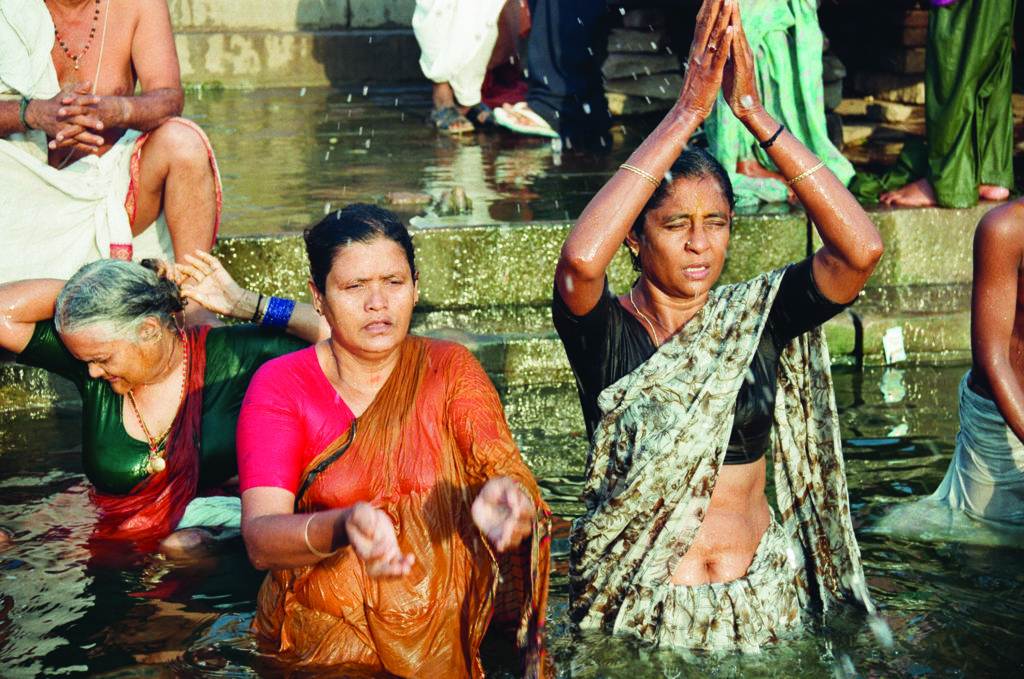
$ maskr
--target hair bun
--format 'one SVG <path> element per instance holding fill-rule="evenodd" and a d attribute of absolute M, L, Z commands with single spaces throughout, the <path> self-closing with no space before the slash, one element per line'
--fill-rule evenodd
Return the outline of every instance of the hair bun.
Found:
<path fill-rule="evenodd" d="M 140 265 L 152 271 L 157 275 L 158 281 L 156 288 L 162 292 L 166 296 L 168 303 L 167 311 L 171 313 L 182 311 L 187 303 L 186 299 L 182 297 L 180 289 L 176 282 L 168 277 L 170 269 L 167 263 L 163 260 L 152 258 L 141 259 Z"/>

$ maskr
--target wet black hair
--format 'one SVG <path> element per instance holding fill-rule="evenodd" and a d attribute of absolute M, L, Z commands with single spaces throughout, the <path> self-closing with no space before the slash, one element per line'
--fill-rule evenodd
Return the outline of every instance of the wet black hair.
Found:
<path fill-rule="evenodd" d="M 320 292 L 324 292 L 327 278 L 336 256 L 340 250 L 354 243 L 368 243 L 378 238 L 386 238 L 403 247 L 412 275 L 416 275 L 414 248 L 411 235 L 402 221 L 393 213 L 377 206 L 366 204 L 351 204 L 340 210 L 331 212 L 319 222 L 305 230 L 304 238 L 312 281 Z"/>
<path fill-rule="evenodd" d="M 634 222 L 631 231 L 637 237 L 642 235 L 644 223 L 648 212 L 659 207 L 667 196 L 674 182 L 679 179 L 700 179 L 709 176 L 717 181 L 732 211 L 735 207 L 735 197 L 733 188 L 727 172 L 720 162 L 705 149 L 697 147 L 691 147 L 684 150 L 674 162 Z M 637 256 L 630 252 L 635 270 L 640 271 L 640 264 Z"/>

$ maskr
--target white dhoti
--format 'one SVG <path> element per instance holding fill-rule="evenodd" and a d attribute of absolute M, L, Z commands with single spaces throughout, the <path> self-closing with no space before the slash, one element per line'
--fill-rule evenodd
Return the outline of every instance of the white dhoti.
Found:
<path fill-rule="evenodd" d="M 48 165 L 46 136 L 40 131 L 11 135 L 0 143 L 0 283 L 29 278 L 68 278 L 84 264 L 106 256 L 134 260 L 152 256 L 173 260 L 173 249 L 163 214 L 137 237 L 133 237 L 132 228 L 138 191 L 139 165 L 146 135 L 130 129 L 104 155 L 85 157 L 60 170 Z M 33 0 L 5 0 L 0 5 L 0 99 L 48 99 L 56 95 L 60 88 L 50 54 L 54 37 L 53 23 L 44 4 Z M 210 143 L 198 126 L 184 119 L 173 119 L 194 129 L 206 143 L 217 190 L 217 224 L 220 218 L 221 185 Z"/>
<path fill-rule="evenodd" d="M 460 105 L 473 106 L 481 102 L 481 88 L 498 34 L 498 18 L 506 0 L 417 0 L 412 22 L 416 38 L 421 50 L 420 66 L 425 76 L 435 83 L 449 82 Z"/>
<path fill-rule="evenodd" d="M 1024 445 L 1009 428 L 994 402 L 979 395 L 968 386 L 970 371 L 961 380 L 959 391 L 959 431 L 954 452 L 942 482 L 930 496 L 897 505 L 884 515 L 868 532 L 922 540 L 949 540 L 985 545 L 1024 544 Z"/>
<path fill-rule="evenodd" d="M 1006 423 L 994 402 L 979 395 L 968 386 L 970 371 L 962 379 L 959 390 L 960 428 L 953 457 L 942 482 L 932 496 L 933 500 L 965 513 L 972 518 L 995 522 L 1007 526 L 1024 527 L 1024 445 Z"/>

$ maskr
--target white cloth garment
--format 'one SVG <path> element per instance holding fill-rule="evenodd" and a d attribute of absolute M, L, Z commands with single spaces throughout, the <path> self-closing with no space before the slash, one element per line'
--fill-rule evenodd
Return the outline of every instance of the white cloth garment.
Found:
<path fill-rule="evenodd" d="M 953 457 L 942 482 L 932 496 L 935 501 L 964 512 L 971 517 L 1009 526 L 1024 527 L 1024 445 L 1006 423 L 995 403 L 974 392 L 968 385 L 969 371 L 961 381 L 959 392 L 960 428 Z"/>
<path fill-rule="evenodd" d="M 173 250 L 163 215 L 134 240 L 124 204 L 129 184 L 130 160 L 139 132 L 130 130 L 102 157 L 86 157 L 60 170 L 47 164 L 46 136 L 40 131 L 0 138 L 0 233 L 3 245 L 0 249 L 0 283 L 27 278 L 68 278 L 84 264 L 111 255 L 111 245 L 132 248 L 133 258 L 156 257 L 173 259 Z M 57 75 L 50 54 L 54 38 L 54 26 L 44 3 L 33 0 L 1 0 L 0 5 L 0 99 L 51 98 L 60 91 Z"/>
<path fill-rule="evenodd" d="M 959 389 L 960 427 L 954 452 L 943 480 L 932 495 L 893 506 L 874 526 L 866 528 L 864 532 L 922 540 L 952 541 L 983 545 L 1024 545 L 1024 446 L 1005 422 L 995 403 L 979 395 L 968 386 L 970 371 L 961 380 Z"/>
<path fill-rule="evenodd" d="M 481 102 L 481 88 L 498 34 L 497 20 L 506 0 L 417 0 L 412 21 L 414 32 L 421 50 L 420 66 L 425 76 L 435 83 L 449 82 L 459 103 L 463 106 L 473 106 Z"/>

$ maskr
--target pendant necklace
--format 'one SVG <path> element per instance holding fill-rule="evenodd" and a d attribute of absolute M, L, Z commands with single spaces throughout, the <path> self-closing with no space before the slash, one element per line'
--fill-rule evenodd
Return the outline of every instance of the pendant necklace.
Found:
<path fill-rule="evenodd" d="M 146 437 L 149 450 L 147 461 L 147 470 L 149 474 L 156 474 L 162 472 L 166 467 L 166 459 L 167 445 L 163 445 L 163 451 L 160 450 L 162 444 L 166 444 L 167 439 L 184 401 L 188 377 L 189 355 L 188 339 L 183 331 L 179 330 L 183 348 L 182 373 L 182 384 L 175 416 L 165 431 L 157 437 L 153 437 L 144 421 L 135 399 L 132 389 L 127 392 L 128 399 L 136 418 Z"/>
<path fill-rule="evenodd" d="M 89 50 L 96 33 L 100 11 L 100 4 L 101 0 L 95 0 L 95 5 L 93 18 L 89 34 L 84 47 L 78 55 L 72 55 L 68 42 L 62 37 L 60 32 L 56 27 L 56 23 L 54 22 L 55 27 L 54 29 L 55 37 L 58 43 L 65 55 L 73 64 L 75 71 L 79 70 L 81 60 Z"/>

